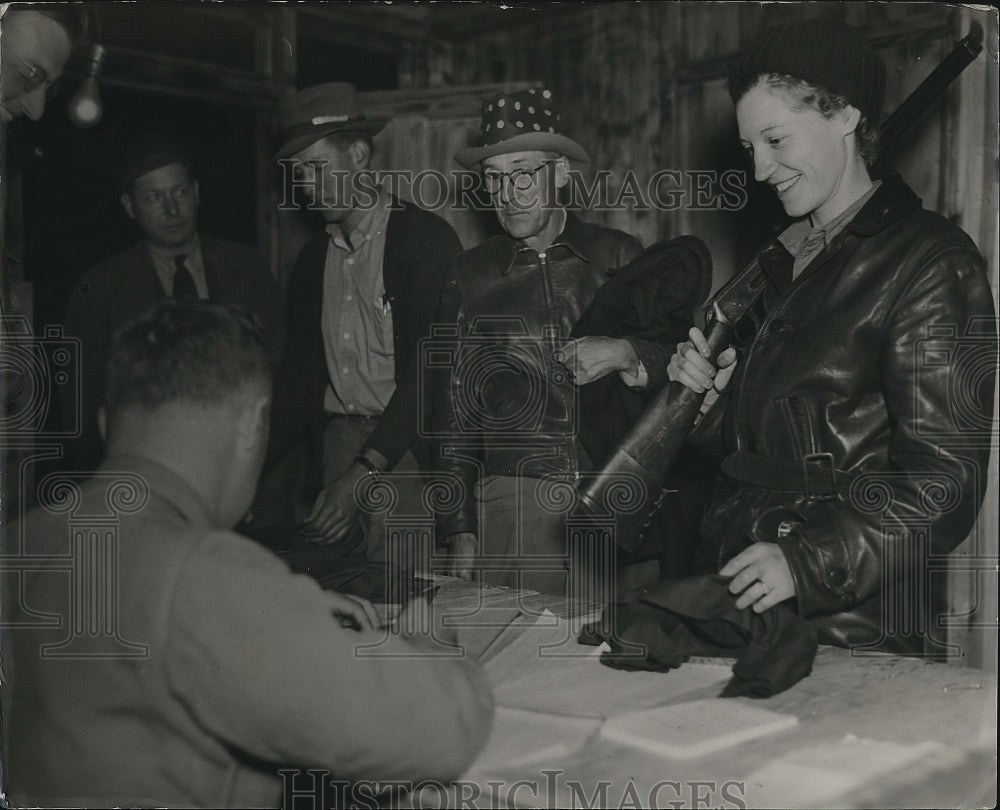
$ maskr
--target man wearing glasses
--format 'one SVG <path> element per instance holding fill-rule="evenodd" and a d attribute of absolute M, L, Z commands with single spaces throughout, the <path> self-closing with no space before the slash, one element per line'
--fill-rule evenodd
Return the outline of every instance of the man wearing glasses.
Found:
<path fill-rule="evenodd" d="M 44 7 L 44 11 L 34 10 L 27 6 L 13 6 L 3 16 L 0 26 L 2 33 L 2 47 L 0 51 L 0 114 L 5 124 L 20 116 L 35 120 L 40 119 L 44 112 L 47 92 L 62 72 L 72 52 L 72 39 L 81 25 L 74 12 L 63 13 L 57 8 Z"/>
<path fill-rule="evenodd" d="M 429 362 L 435 402 L 431 431 L 436 435 L 435 469 L 462 480 L 464 497 L 457 510 L 439 512 L 439 535 L 449 546 L 451 574 L 469 578 L 475 568 L 484 582 L 556 593 L 567 592 L 570 553 L 566 542 L 564 487 L 595 465 L 579 441 L 578 387 L 617 373 L 616 384 L 641 387 L 650 383 L 648 370 L 661 368 L 664 349 L 645 340 L 592 336 L 570 339 L 572 330 L 612 270 L 628 263 L 642 252 L 637 240 L 623 232 L 583 222 L 557 200 L 569 181 L 571 161 L 588 163 L 587 153 L 577 142 L 557 132 L 559 121 L 549 89 L 539 88 L 489 98 L 483 105 L 480 146 L 463 149 L 455 157 L 462 166 L 479 169 L 504 233 L 456 257 L 446 283 L 439 317 L 441 334 L 454 336 L 450 350 L 432 356 L 451 358 L 449 363 Z"/>

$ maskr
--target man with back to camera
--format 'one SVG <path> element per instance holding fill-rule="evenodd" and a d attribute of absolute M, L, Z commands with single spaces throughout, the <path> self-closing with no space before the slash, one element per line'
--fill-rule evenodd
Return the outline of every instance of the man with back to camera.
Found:
<path fill-rule="evenodd" d="M 110 504 L 119 504 L 116 569 L 103 573 L 118 580 L 114 631 L 85 637 L 90 655 L 56 659 L 38 652 L 63 643 L 79 621 L 87 624 L 65 574 L 54 566 L 28 574 L 13 619 L 31 623 L 25 607 L 63 617 L 61 626 L 35 626 L 12 631 L 16 664 L 10 750 L 10 794 L 22 805 L 127 806 L 280 806 L 283 768 L 322 768 L 340 780 L 448 780 L 459 776 L 482 746 L 490 729 L 492 702 L 480 668 L 427 636 L 426 623 L 416 636 L 378 631 L 372 606 L 360 599 L 322 591 L 308 576 L 293 575 L 275 555 L 230 530 L 251 503 L 268 443 L 271 373 L 262 332 L 247 314 L 201 300 L 163 301 L 118 332 L 112 346 L 102 426 L 106 426 L 109 453 L 102 467 L 76 490 L 80 496 L 71 514 L 50 504 L 27 515 L 22 534 L 30 555 L 57 563 L 73 557 L 73 520 L 80 515 L 107 515 Z M 144 655 L 127 655 L 145 644 Z"/>
<path fill-rule="evenodd" d="M 293 162 L 296 186 L 303 189 L 326 223 L 326 228 L 305 244 L 296 261 L 289 284 L 289 336 L 277 381 L 272 457 L 277 458 L 307 431 L 313 448 L 322 448 L 323 486 L 306 521 L 306 532 L 318 543 L 342 541 L 359 528 L 370 560 L 387 558 L 385 525 L 378 515 L 361 514 L 354 492 L 361 479 L 393 470 L 392 483 L 402 503 L 420 503 L 423 473 L 430 469 L 429 447 L 418 435 L 421 404 L 418 396 L 419 342 L 429 334 L 448 264 L 462 248 L 454 230 L 441 218 L 410 203 L 395 198 L 369 180 L 372 138 L 388 121 L 365 117 L 353 85 L 332 82 L 304 89 L 287 101 L 283 109 L 283 145 L 275 157 Z M 329 551 L 339 557 L 344 548 Z"/>
<path fill-rule="evenodd" d="M 199 184 L 193 173 L 191 157 L 175 142 L 159 133 L 138 138 L 128 147 L 119 175 L 120 201 L 128 217 L 135 222 L 143 238 L 131 248 L 99 263 L 79 279 L 68 301 L 65 322 L 67 335 L 81 339 L 81 436 L 71 445 L 74 467 L 92 470 L 100 461 L 102 449 L 95 422 L 103 385 L 103 372 L 114 330 L 162 298 L 194 297 L 243 308 L 257 316 L 264 327 L 269 353 L 276 360 L 282 343 L 278 288 L 253 249 L 238 243 L 198 234 Z M 68 421 L 77 402 L 64 402 L 63 406 Z"/>

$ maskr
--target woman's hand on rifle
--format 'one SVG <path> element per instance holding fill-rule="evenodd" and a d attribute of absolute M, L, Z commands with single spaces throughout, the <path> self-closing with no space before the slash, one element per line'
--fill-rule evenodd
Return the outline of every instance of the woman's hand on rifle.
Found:
<path fill-rule="evenodd" d="M 703 333 L 696 327 L 692 327 L 689 332 L 689 340 L 678 344 L 677 351 L 670 360 L 667 371 L 670 380 L 679 382 L 689 389 L 697 393 L 707 393 L 700 411 L 703 415 L 714 404 L 720 393 L 726 390 L 736 366 L 737 358 L 735 349 L 731 346 L 718 355 L 718 368 L 709 360 L 711 352 Z"/>

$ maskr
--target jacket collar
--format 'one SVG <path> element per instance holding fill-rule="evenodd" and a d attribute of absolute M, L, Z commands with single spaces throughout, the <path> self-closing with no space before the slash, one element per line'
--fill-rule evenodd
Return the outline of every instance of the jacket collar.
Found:
<path fill-rule="evenodd" d="M 589 250 L 584 225 L 574 213 L 567 211 L 565 224 L 561 233 L 545 252 L 549 253 L 556 248 L 566 248 L 584 262 L 589 262 Z M 530 264 L 537 260 L 538 252 L 520 240 L 516 240 L 504 233 L 501 237 L 501 275 L 507 275 L 515 264 Z"/>
<path fill-rule="evenodd" d="M 112 475 L 125 472 L 137 474 L 146 484 L 150 495 L 155 495 L 166 501 L 194 528 L 212 528 L 217 525 L 212 518 L 210 510 L 198 494 L 175 472 L 152 460 L 136 456 L 121 455 L 109 457 L 99 468 L 101 475 Z"/>
<path fill-rule="evenodd" d="M 906 184 L 897 173 L 884 179 L 881 185 L 860 211 L 845 228 L 845 230 L 863 237 L 871 236 L 892 225 L 905 215 L 921 206 L 921 200 Z"/>
<path fill-rule="evenodd" d="M 897 173 L 884 179 L 873 195 L 837 237 L 819 256 L 824 256 L 831 246 L 841 244 L 844 234 L 849 233 L 862 237 L 870 237 L 898 222 L 905 215 L 921 206 L 922 202 Z M 758 261 L 767 274 L 783 289 L 791 284 L 791 277 L 786 278 L 785 265 L 793 259 L 780 238 L 776 237 L 758 254 Z M 818 265 L 815 259 L 810 266 Z"/>

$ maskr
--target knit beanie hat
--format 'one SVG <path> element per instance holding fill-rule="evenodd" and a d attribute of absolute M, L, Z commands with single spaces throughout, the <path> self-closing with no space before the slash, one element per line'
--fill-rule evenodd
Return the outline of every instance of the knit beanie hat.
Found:
<path fill-rule="evenodd" d="M 816 19 L 764 28 L 730 71 L 729 92 L 735 104 L 755 84 L 758 75 L 774 73 L 792 76 L 842 95 L 874 125 L 881 111 L 886 81 L 886 69 L 881 59 L 866 46 L 856 30 L 848 25 L 828 19 Z"/>

